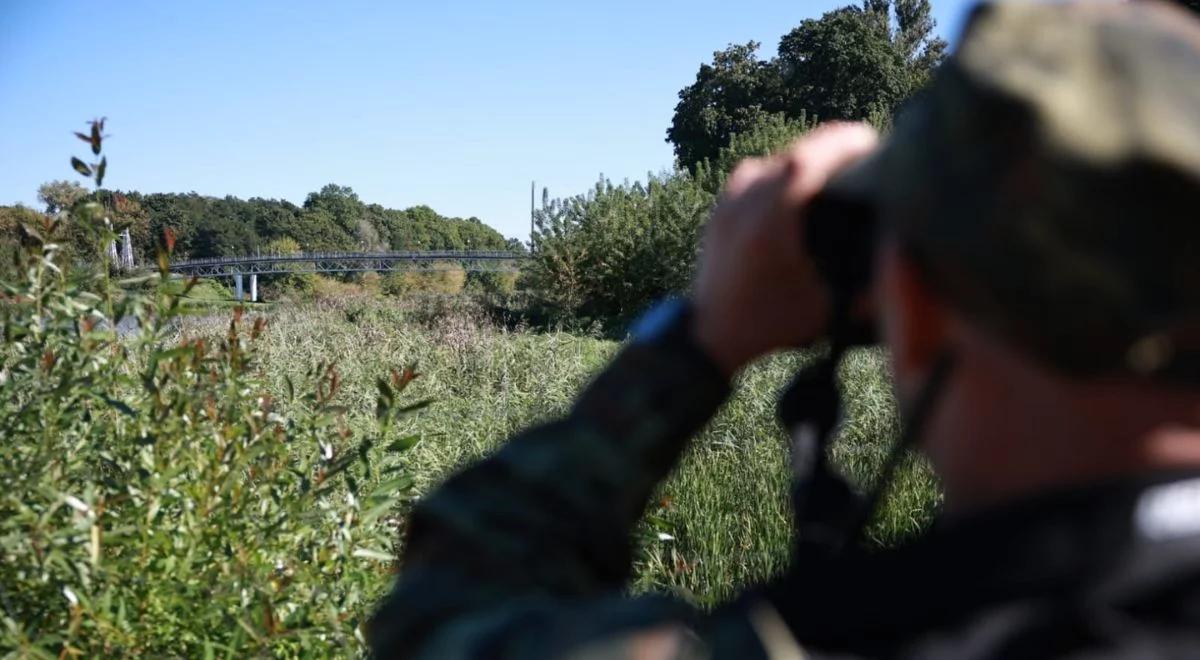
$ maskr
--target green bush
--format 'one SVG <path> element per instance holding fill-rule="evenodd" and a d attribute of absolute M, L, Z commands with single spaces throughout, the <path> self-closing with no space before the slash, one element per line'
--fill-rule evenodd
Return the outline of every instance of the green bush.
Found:
<path fill-rule="evenodd" d="M 413 293 L 459 294 L 463 291 L 468 279 L 468 273 L 459 264 L 449 263 L 433 264 L 429 270 L 397 271 L 387 273 L 382 279 L 381 290 L 388 295 L 401 295 Z"/>
<path fill-rule="evenodd" d="M 335 367 L 324 363 L 272 393 L 255 355 L 266 322 L 234 312 L 220 339 L 189 337 L 178 329 L 190 285 L 181 290 L 162 273 L 127 282 L 109 283 L 107 269 L 81 286 L 72 283 L 55 263 L 58 245 L 35 237 L 19 254 L 22 277 L 0 280 L 0 311 L 5 342 L 0 351 L 0 437 L 4 437 L 0 497 L 0 654 L 33 657 L 147 655 L 151 656 L 348 655 L 362 650 L 361 620 L 390 580 L 397 507 L 412 483 L 404 464 L 376 465 L 371 457 L 395 455 L 415 444 L 415 437 L 397 435 L 397 421 L 420 406 L 401 407 L 396 398 L 414 376 L 408 369 L 378 381 L 373 427 L 351 432 L 337 403 L 343 380 Z M 96 225 L 99 241 L 111 238 L 101 205 L 84 199 L 71 213 L 72 220 Z"/>
<path fill-rule="evenodd" d="M 617 185 L 603 178 L 587 194 L 552 200 L 545 194 L 541 209 L 535 213 L 532 257 L 522 274 L 522 287 L 532 291 L 553 325 L 584 329 L 595 323 L 619 334 L 632 318 L 666 295 L 686 292 L 696 264 L 702 230 L 728 173 L 745 157 L 766 155 L 784 148 L 814 124 L 805 118 L 789 119 L 781 115 L 767 115 L 743 134 L 735 134 L 715 160 L 699 163 L 694 174 L 681 167 L 670 173 L 649 176 L 647 182 Z"/>

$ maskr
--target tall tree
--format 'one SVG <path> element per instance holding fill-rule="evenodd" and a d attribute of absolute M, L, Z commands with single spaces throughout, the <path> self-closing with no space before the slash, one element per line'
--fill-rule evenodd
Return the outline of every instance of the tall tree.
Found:
<path fill-rule="evenodd" d="M 787 111 L 792 117 L 806 111 L 822 120 L 863 119 L 887 115 L 904 97 L 909 87 L 909 78 L 903 56 L 888 37 L 890 33 L 874 11 L 848 8 L 829 13 L 818 20 L 807 20 L 781 39 L 777 64 L 782 71 L 789 99 Z"/>
<path fill-rule="evenodd" d="M 731 45 L 724 50 L 715 52 L 712 64 L 702 64 L 693 84 L 681 90 L 672 123 L 667 132 L 667 140 L 675 145 L 675 153 L 680 163 L 689 165 L 714 156 L 728 143 L 731 136 L 761 121 L 764 116 L 783 111 L 786 107 L 778 68 L 772 63 L 757 58 L 758 43 L 750 42 L 742 45 Z"/>
<path fill-rule="evenodd" d="M 323 186 L 319 192 L 310 193 L 304 203 L 304 208 L 310 210 L 321 210 L 329 212 L 347 234 L 354 235 L 365 209 L 363 204 L 356 193 L 348 186 L 342 186 L 331 183 Z"/>
<path fill-rule="evenodd" d="M 88 190 L 78 183 L 73 181 L 57 180 L 44 183 L 38 188 L 38 198 L 45 206 L 46 213 L 53 214 L 70 209 L 77 201 L 88 195 Z"/>
<path fill-rule="evenodd" d="M 666 139 L 674 145 L 679 163 L 693 169 L 700 160 L 715 158 L 733 136 L 763 121 L 764 116 L 780 112 L 791 118 L 886 120 L 904 100 L 923 84 L 944 55 L 947 44 L 933 33 L 935 25 L 929 0 L 864 0 L 861 6 L 848 6 L 825 14 L 819 19 L 806 20 L 782 38 L 775 58 L 765 62 L 756 56 L 757 44 L 737 45 L 715 54 L 713 63 L 702 65 L 694 83 L 683 89 Z"/>

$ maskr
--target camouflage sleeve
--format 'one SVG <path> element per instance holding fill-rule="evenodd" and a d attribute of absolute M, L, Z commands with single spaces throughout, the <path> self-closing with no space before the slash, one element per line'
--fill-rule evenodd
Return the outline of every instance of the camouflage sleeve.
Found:
<path fill-rule="evenodd" d="M 658 482 L 672 469 L 690 437 L 709 419 L 728 394 L 728 382 L 707 359 L 686 347 L 631 345 L 586 389 L 567 418 L 519 434 L 495 455 L 457 474 L 418 505 L 412 516 L 398 584 L 370 625 L 370 643 L 381 657 L 547 658 L 568 656 L 616 634 L 634 631 L 681 631 L 693 613 L 681 604 L 663 597 L 623 598 L 621 593 L 631 569 L 631 532 Z"/>

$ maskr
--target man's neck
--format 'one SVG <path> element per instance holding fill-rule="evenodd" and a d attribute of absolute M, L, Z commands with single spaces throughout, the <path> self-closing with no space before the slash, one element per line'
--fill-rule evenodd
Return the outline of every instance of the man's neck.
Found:
<path fill-rule="evenodd" d="M 970 510 L 1049 490 L 1157 471 L 1200 469 L 1200 391 L 1171 388 L 1121 381 L 1074 381 L 1048 372 L 1007 351 L 978 351 L 961 360 L 931 425 L 925 447 L 944 482 L 946 511 Z"/>

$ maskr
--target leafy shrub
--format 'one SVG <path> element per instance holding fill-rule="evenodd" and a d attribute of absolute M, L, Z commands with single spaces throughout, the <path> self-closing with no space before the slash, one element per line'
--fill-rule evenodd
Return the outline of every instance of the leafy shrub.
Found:
<path fill-rule="evenodd" d="M 311 287 L 307 293 L 317 302 L 334 301 L 369 297 L 370 293 L 359 283 L 338 278 L 313 274 L 311 281 Z"/>
<path fill-rule="evenodd" d="M 165 276 L 166 253 L 161 253 L 161 273 L 111 285 L 107 268 L 83 287 L 71 283 L 55 263 L 57 219 L 50 217 L 19 254 L 22 277 L 0 281 L 0 305 L 5 343 L 0 351 L 0 437 L 5 438 L 0 473 L 0 652 L 26 657 L 147 655 L 151 656 L 348 655 L 363 649 L 359 623 L 389 580 L 396 509 L 412 481 L 402 465 L 381 466 L 372 461 L 384 447 L 393 454 L 411 447 L 416 438 L 395 436 L 399 419 L 420 406 L 401 407 L 396 398 L 414 376 L 408 369 L 377 382 L 376 428 L 355 434 L 344 425 L 337 397 L 343 381 L 336 367 L 321 364 L 273 397 L 256 360 L 256 341 L 266 324 L 235 311 L 220 342 L 182 336 L 177 325 L 190 284 L 178 293 Z M 85 198 L 72 209 L 70 219 L 95 227 L 99 242 L 112 239 L 103 205 Z"/>
<path fill-rule="evenodd" d="M 535 292 L 551 323 L 577 329 L 599 324 L 611 330 L 622 330 L 631 319 L 664 295 L 685 293 L 695 267 L 703 225 L 730 170 L 745 157 L 766 155 L 784 148 L 813 125 L 807 118 L 789 119 L 781 115 L 767 115 L 743 134 L 736 134 L 714 160 L 700 163 L 694 174 L 681 168 L 667 174 L 649 176 L 647 182 L 617 185 L 603 178 L 588 193 L 554 201 L 544 194 L 541 210 L 536 211 L 532 258 L 525 269 L 523 286 Z"/>
<path fill-rule="evenodd" d="M 472 271 L 467 274 L 465 289 L 477 293 L 502 295 L 507 296 L 516 292 L 519 272 L 500 272 Z"/>
<path fill-rule="evenodd" d="M 781 151 L 786 148 L 802 135 L 816 126 L 815 122 L 802 113 L 799 118 L 790 118 L 782 114 L 773 114 L 764 116 L 747 131 L 733 134 L 727 146 L 721 149 L 717 156 L 710 160 L 704 160 L 696 165 L 696 179 L 703 188 L 714 195 L 719 193 L 732 170 L 744 159 L 764 156 Z"/>
<path fill-rule="evenodd" d="M 393 296 L 416 292 L 443 294 L 456 294 L 462 292 L 467 282 L 468 274 L 460 265 L 448 263 L 433 264 L 430 270 L 398 271 L 389 273 L 383 278 L 382 287 L 383 292 Z"/>
<path fill-rule="evenodd" d="M 544 197 L 542 208 L 536 212 L 532 259 L 526 268 L 524 285 L 540 294 L 546 305 L 559 311 L 562 321 L 582 328 L 595 321 L 616 326 L 622 325 L 666 292 L 683 290 L 689 280 L 695 259 L 699 230 L 712 205 L 713 196 L 699 187 L 685 171 L 663 176 L 651 176 L 648 182 L 616 185 L 603 178 L 586 194 L 555 200 Z"/>

